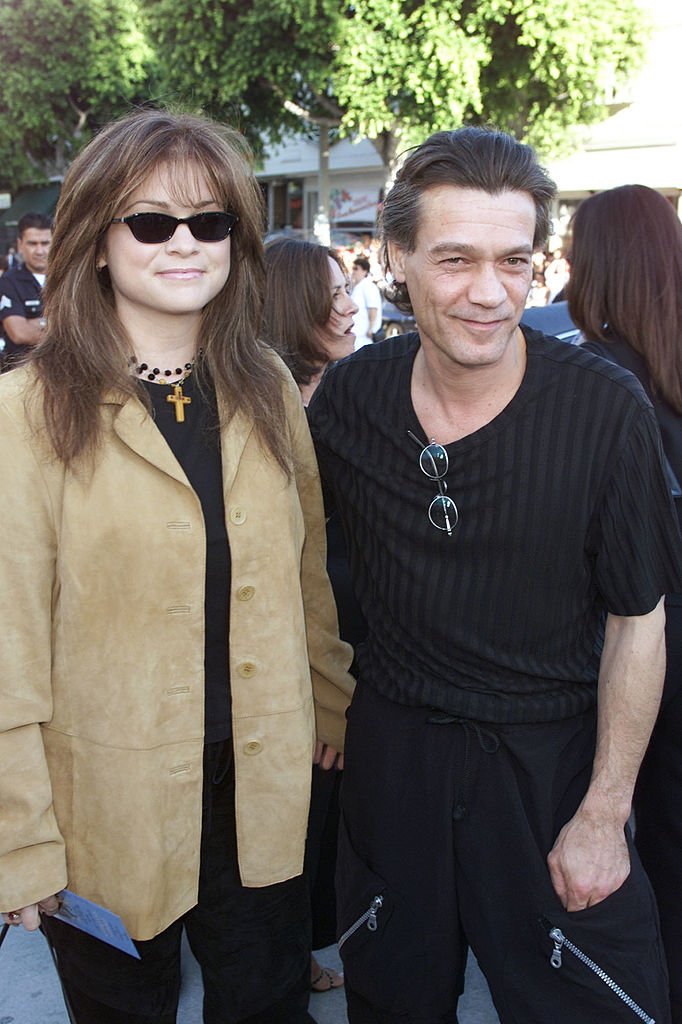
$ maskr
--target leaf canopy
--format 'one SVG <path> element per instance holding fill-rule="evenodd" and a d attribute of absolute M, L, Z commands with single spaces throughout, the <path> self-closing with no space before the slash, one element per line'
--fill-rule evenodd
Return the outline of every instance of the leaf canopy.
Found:
<path fill-rule="evenodd" d="M 217 115 L 231 117 L 257 143 L 265 130 L 278 140 L 285 130 L 302 130 L 314 123 L 337 125 L 341 133 L 369 136 L 388 165 L 399 142 L 410 145 L 431 132 L 465 123 L 492 123 L 537 146 L 544 155 L 554 155 L 571 143 L 573 128 L 602 118 L 615 87 L 642 62 L 646 23 L 636 0 L 447 0 L 153 0 L 147 7 L 151 35 L 158 50 L 168 96 L 178 100 L 188 100 Z"/>
<path fill-rule="evenodd" d="M 70 159 L 90 135 L 93 128 L 126 109 L 147 79 L 152 52 L 140 26 L 140 13 L 136 0 L 2 0 L 0 7 L 0 67 L 2 71 L 2 102 L 0 106 L 0 180 L 11 186 L 30 181 L 40 181 L 62 174 Z"/>

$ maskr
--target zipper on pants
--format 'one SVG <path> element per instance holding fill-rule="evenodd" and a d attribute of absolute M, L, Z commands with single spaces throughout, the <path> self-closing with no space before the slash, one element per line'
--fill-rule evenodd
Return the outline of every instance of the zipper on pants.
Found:
<path fill-rule="evenodd" d="M 368 910 L 347 929 L 338 940 L 337 947 L 340 950 L 344 943 L 357 931 L 365 924 L 368 930 L 373 932 L 377 930 L 377 914 L 383 905 L 384 899 L 382 895 L 377 895 L 372 900 Z"/>
<path fill-rule="evenodd" d="M 609 988 L 646 1024 L 656 1024 L 655 1019 L 650 1016 L 600 967 L 580 949 L 573 944 L 558 927 L 553 927 L 549 932 L 550 937 L 553 941 L 554 947 L 550 957 L 550 963 L 553 968 L 558 969 L 562 967 L 562 953 L 565 946 L 573 955 L 590 969 Z"/>

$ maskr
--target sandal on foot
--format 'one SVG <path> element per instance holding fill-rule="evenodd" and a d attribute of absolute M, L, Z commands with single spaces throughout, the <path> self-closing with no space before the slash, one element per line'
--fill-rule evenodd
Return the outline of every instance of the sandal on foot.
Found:
<path fill-rule="evenodd" d="M 319 973 L 311 982 L 310 987 L 312 992 L 325 992 L 342 987 L 344 983 L 343 975 L 330 968 L 322 967 Z"/>

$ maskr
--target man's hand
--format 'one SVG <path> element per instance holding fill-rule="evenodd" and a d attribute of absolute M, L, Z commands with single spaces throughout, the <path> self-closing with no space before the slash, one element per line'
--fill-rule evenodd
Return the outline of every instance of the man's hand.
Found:
<path fill-rule="evenodd" d="M 4 921 L 10 925 L 17 926 L 22 924 L 27 931 L 36 931 L 40 925 L 40 914 L 45 912 L 49 917 L 59 912 L 61 902 L 56 894 L 39 902 L 2 915 Z"/>
<path fill-rule="evenodd" d="M 343 753 L 338 753 L 334 748 L 330 747 L 318 740 L 315 746 L 313 762 L 324 770 L 329 770 L 335 767 L 338 771 L 343 770 L 344 758 Z"/>
<path fill-rule="evenodd" d="M 622 822 L 608 818 L 597 819 L 579 808 L 575 816 L 562 829 L 547 859 L 553 886 L 563 906 L 568 912 L 578 911 L 601 902 L 621 886 L 630 873 L 630 859 Z"/>
<path fill-rule="evenodd" d="M 579 911 L 602 901 L 622 885 L 630 871 L 630 860 L 624 830 L 630 811 L 635 782 L 658 710 L 665 672 L 664 605 L 662 598 L 653 610 L 643 616 L 625 617 L 608 614 L 606 624 L 598 687 L 598 718 L 596 748 L 590 785 L 575 815 L 562 829 L 548 857 L 548 865 L 553 886 L 567 911 Z"/>

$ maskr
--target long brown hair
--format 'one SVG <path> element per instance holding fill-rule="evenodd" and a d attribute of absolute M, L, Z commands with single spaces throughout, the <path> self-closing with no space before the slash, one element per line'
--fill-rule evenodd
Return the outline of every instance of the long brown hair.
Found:
<path fill-rule="evenodd" d="M 655 388 L 677 412 L 682 412 L 682 225 L 671 205 L 659 192 L 641 185 L 626 185 L 597 194 L 581 202 L 572 220 L 571 275 L 567 288 L 569 310 L 574 321 L 588 340 L 620 339 L 628 343 L 645 361 Z"/>
<path fill-rule="evenodd" d="M 67 464 L 96 450 L 101 428 L 100 405 L 103 395 L 112 388 L 124 398 L 136 394 L 146 401 L 139 383 L 129 375 L 128 363 L 133 347 L 116 313 L 108 271 L 98 272 L 96 264 L 109 223 L 130 196 L 160 166 L 168 168 L 180 201 L 189 197 L 198 170 L 203 173 L 217 201 L 240 218 L 233 231 L 230 275 L 224 287 L 202 310 L 200 341 L 203 354 L 196 367 L 200 382 L 208 373 L 215 387 L 219 406 L 228 419 L 240 411 L 253 420 L 262 442 L 284 469 L 289 463 L 281 369 L 259 337 L 264 279 L 262 232 L 264 227 L 262 194 L 252 172 L 249 147 L 236 131 L 202 117 L 159 110 L 142 110 L 130 114 L 106 126 L 73 162 L 64 181 L 56 214 L 45 292 L 46 336 L 33 355 L 43 388 L 43 405 L 49 436 L 59 457 Z"/>
<path fill-rule="evenodd" d="M 278 351 L 289 368 L 297 384 L 309 384 L 314 375 L 330 360 L 319 333 L 328 322 L 332 312 L 333 303 L 331 289 L 323 284 L 329 280 L 329 257 L 346 273 L 338 254 L 322 245 L 297 239 L 277 238 L 267 244 L 265 251 L 266 283 L 262 333 L 264 338 Z"/>

